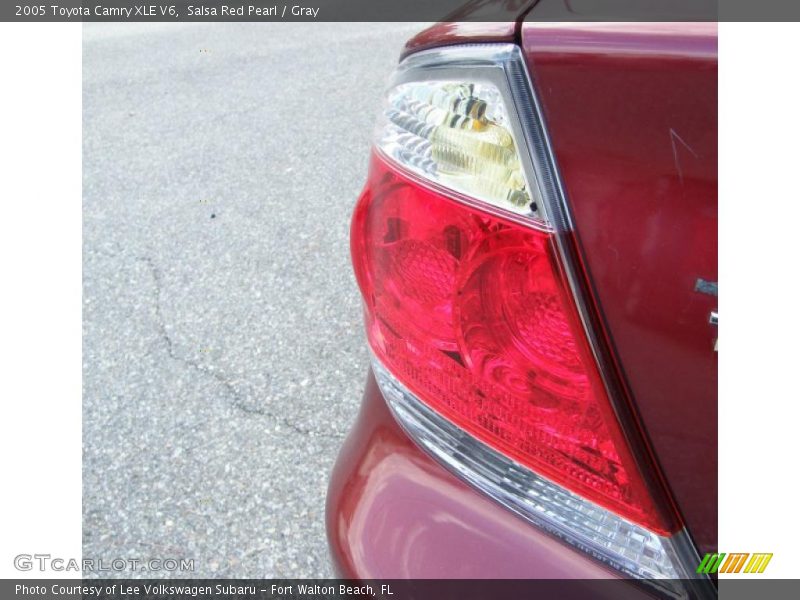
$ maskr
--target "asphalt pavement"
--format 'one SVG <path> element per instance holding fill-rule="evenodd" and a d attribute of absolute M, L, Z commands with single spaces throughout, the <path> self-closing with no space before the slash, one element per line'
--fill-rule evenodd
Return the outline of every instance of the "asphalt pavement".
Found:
<path fill-rule="evenodd" d="M 84 256 L 83 549 L 85 559 L 194 558 L 194 573 L 122 573 L 118 575 L 222 577 L 332 577 L 324 529 L 324 501 L 330 468 L 358 409 L 368 364 L 357 289 L 349 263 L 348 228 L 352 208 L 365 178 L 373 126 L 384 87 L 404 43 L 421 24 L 85 24 L 83 51 L 83 215 Z"/>

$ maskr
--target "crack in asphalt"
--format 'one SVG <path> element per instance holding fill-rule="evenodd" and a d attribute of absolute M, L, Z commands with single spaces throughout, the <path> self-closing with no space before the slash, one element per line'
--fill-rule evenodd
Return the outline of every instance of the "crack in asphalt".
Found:
<path fill-rule="evenodd" d="M 180 355 L 175 349 L 176 345 L 167 328 L 162 309 L 162 297 L 163 285 L 162 274 L 154 260 L 148 256 L 135 256 L 135 259 L 146 264 L 154 281 L 155 289 L 154 303 L 158 330 L 170 358 L 194 370 L 212 378 L 216 381 L 225 389 L 232 400 L 230 406 L 249 415 L 256 415 L 269 418 L 284 425 L 289 429 L 301 435 L 325 438 L 337 441 L 343 439 L 344 435 L 338 432 L 327 432 L 301 427 L 284 416 L 278 415 L 264 408 L 251 406 L 245 402 L 234 384 L 221 373 L 207 366 Z M 100 252 L 104 255 L 109 256 L 104 252 Z"/>

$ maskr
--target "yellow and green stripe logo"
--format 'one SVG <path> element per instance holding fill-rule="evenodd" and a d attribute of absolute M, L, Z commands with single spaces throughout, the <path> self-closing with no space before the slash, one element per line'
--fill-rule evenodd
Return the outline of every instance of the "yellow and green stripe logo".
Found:
<path fill-rule="evenodd" d="M 772 553 L 732 553 L 728 554 L 724 553 L 707 553 L 698 567 L 696 573 L 701 574 L 730 573 L 763 573 L 771 559 L 773 555 Z"/>

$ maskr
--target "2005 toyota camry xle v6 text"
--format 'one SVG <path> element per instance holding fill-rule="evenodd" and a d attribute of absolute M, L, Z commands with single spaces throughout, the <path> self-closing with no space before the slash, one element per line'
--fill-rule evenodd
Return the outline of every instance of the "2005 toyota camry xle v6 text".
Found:
<path fill-rule="evenodd" d="M 717 546 L 717 35 L 715 23 L 537 23 L 536 8 L 507 24 L 439 23 L 410 40 L 388 87 L 377 129 L 366 186 L 354 209 L 351 232 L 352 262 L 364 303 L 366 336 L 372 360 L 361 411 L 334 469 L 328 493 L 327 524 L 331 552 L 339 575 L 354 579 L 409 578 L 624 579 L 637 594 L 713 598 L 717 583 L 698 571 L 699 557 Z"/>

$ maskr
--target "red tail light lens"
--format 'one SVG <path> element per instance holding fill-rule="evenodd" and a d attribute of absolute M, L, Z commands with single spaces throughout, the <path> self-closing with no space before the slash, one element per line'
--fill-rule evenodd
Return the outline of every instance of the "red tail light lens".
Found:
<path fill-rule="evenodd" d="M 676 528 L 656 508 L 633 459 L 607 394 L 559 261 L 553 233 L 503 218 L 453 199 L 392 166 L 379 154 L 372 161 L 369 182 L 356 208 L 351 233 L 353 261 L 366 305 L 367 336 L 376 358 L 426 404 L 486 444 L 558 484 L 662 536 Z"/>

